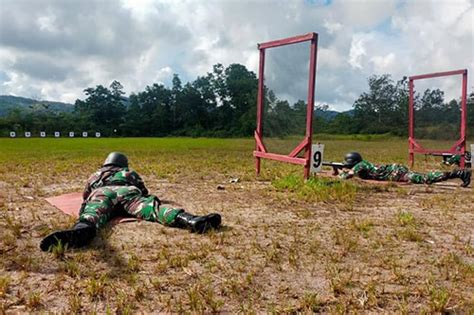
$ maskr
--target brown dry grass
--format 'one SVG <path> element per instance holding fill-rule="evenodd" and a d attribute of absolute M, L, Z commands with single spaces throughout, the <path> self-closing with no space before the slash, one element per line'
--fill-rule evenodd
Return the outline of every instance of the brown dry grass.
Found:
<path fill-rule="evenodd" d="M 253 176 L 252 140 L 224 140 L 195 147 L 172 150 L 156 138 L 157 148 L 136 140 L 132 143 L 103 139 L 104 143 L 99 147 L 55 151 L 42 154 L 41 148 L 13 149 L 11 156 L 2 151 L 0 171 L 0 312 L 95 312 L 99 313 L 174 312 L 289 312 L 426 313 L 450 311 L 468 313 L 474 311 L 474 195 L 472 190 L 458 187 L 459 181 L 426 186 L 374 186 L 354 181 L 357 189 L 353 198 L 317 200 L 272 185 L 272 181 L 290 174 L 300 174 L 302 169 L 265 161 L 263 175 L 257 179 Z M 130 155 L 132 166 L 143 174 L 150 190 L 165 200 L 173 201 L 194 213 L 218 212 L 222 214 L 224 227 L 220 231 L 197 235 L 147 222 L 127 223 L 104 229 L 88 249 L 70 250 L 59 256 L 40 252 L 38 246 L 40 239 L 53 230 L 70 226 L 73 220 L 47 204 L 42 198 L 81 189 L 87 177 L 104 157 L 106 152 L 120 148 Z M 351 141 L 351 147 L 362 146 L 369 157 L 378 155 L 385 141 L 360 142 Z M 405 150 L 405 141 L 392 140 L 397 152 Z M 175 139 L 176 147 L 193 139 Z M 27 155 L 35 150 L 38 156 L 35 160 Z M 228 183 L 234 177 L 240 178 L 238 183 Z M 341 150 L 350 149 L 340 142 Z M 393 159 L 398 160 L 398 153 L 393 153 Z"/>

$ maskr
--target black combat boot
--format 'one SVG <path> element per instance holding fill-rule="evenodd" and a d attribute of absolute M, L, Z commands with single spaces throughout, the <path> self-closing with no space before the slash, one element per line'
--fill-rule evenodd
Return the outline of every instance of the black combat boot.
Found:
<path fill-rule="evenodd" d="M 58 245 L 60 241 L 64 247 L 67 243 L 68 248 L 77 248 L 85 246 L 89 244 L 96 235 L 96 228 L 93 223 L 85 222 L 77 222 L 71 230 L 58 231 L 53 233 L 47 236 L 41 241 L 40 245 L 41 251 L 48 251 L 52 248 L 50 247 Z"/>
<path fill-rule="evenodd" d="M 467 187 L 470 184 L 471 180 L 472 170 L 468 169 L 459 169 L 461 170 L 456 170 L 449 173 L 448 178 L 452 179 L 453 178 L 458 178 L 462 180 L 464 182 L 460 185 L 463 187 Z"/>
<path fill-rule="evenodd" d="M 200 233 L 198 234 L 204 233 L 211 228 L 216 229 L 220 226 L 221 222 L 221 216 L 216 213 L 212 213 L 207 215 L 201 216 L 196 216 L 184 211 L 177 215 L 175 223 L 177 227 L 189 229 L 191 232 Z"/>

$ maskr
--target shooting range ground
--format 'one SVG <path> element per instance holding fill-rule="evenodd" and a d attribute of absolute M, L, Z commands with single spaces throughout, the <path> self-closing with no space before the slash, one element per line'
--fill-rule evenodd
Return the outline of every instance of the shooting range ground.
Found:
<path fill-rule="evenodd" d="M 316 177 L 304 183 L 300 166 L 264 159 L 260 177 L 255 177 L 254 138 L 232 139 L 185 138 L 0 138 L 0 313 L 93 313 L 149 313 L 156 312 L 179 313 L 243 312 L 324 313 L 350 312 L 357 313 L 433 313 L 453 310 L 467 314 L 474 306 L 473 230 L 473 187 L 461 188 L 459 179 L 433 185 L 384 186 L 367 184 L 357 180 L 342 181 Z M 98 168 L 110 151 L 121 151 L 128 155 L 131 167 L 140 173 L 151 193 L 158 195 L 164 203 L 182 207 L 193 213 L 202 214 L 213 211 L 221 213 L 224 227 L 220 231 L 199 235 L 149 222 L 134 222 L 117 225 L 101 231 L 89 248 L 49 254 L 41 252 L 38 247 L 40 240 L 51 231 L 70 227 L 75 221 L 47 203 L 44 198 L 81 191 L 89 175 Z M 325 159 L 341 161 L 346 152 L 357 150 L 368 160 L 381 163 L 406 163 L 406 139 L 381 135 L 333 136 L 316 134 L 314 140 L 325 144 Z M 421 171 L 442 167 L 439 159 L 425 159 L 419 156 L 415 167 Z M 285 138 L 275 142 L 275 146 L 290 147 L 300 139 Z"/>

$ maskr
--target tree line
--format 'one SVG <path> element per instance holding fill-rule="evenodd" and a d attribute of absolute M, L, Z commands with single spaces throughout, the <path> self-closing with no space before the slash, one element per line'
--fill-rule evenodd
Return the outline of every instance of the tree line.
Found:
<path fill-rule="evenodd" d="M 171 88 L 157 83 L 147 86 L 144 90 L 126 97 L 120 82 L 114 81 L 107 87 L 101 85 L 84 89 L 85 99 L 75 101 L 73 112 L 57 112 L 39 104 L 32 110 L 13 109 L 5 116 L 0 118 L 0 133 L 5 136 L 11 131 L 19 133 L 29 131 L 37 135 L 41 130 L 51 135 L 54 131 L 99 132 L 105 136 L 127 136 L 131 137 L 152 136 L 233 137 L 252 136 L 256 122 L 257 75 L 241 64 L 232 64 L 227 67 L 216 63 L 211 71 L 204 76 L 200 76 L 192 82 L 183 83 L 177 74 L 173 76 Z M 315 133 L 345 134 L 366 134 L 389 133 L 402 136 L 407 135 L 408 121 L 408 79 L 404 78 L 395 82 L 388 74 L 371 76 L 368 80 L 368 91 L 362 93 L 354 103 L 351 111 L 328 116 L 329 109 L 327 105 L 318 106 L 315 111 L 313 126 Z M 456 98 L 446 103 L 443 91 L 437 89 L 415 94 L 417 136 L 432 138 L 454 138 L 459 131 L 460 103 Z M 291 104 L 286 100 L 278 99 L 272 90 L 265 88 L 264 131 L 265 136 L 284 136 L 305 133 L 306 102 L 301 100 Z M 474 131 L 474 93 L 471 93 L 468 106 L 468 128 Z"/>

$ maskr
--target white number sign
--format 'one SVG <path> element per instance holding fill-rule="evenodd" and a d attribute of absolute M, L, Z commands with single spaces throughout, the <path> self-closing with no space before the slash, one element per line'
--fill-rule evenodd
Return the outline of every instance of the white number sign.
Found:
<path fill-rule="evenodd" d="M 31 132 L 25 132 L 25 137 L 29 138 L 30 136 L 31 138 Z"/>
<path fill-rule="evenodd" d="M 40 133 L 40 137 L 44 138 L 45 136 L 46 138 L 46 132 L 42 131 Z"/>
<path fill-rule="evenodd" d="M 101 137 L 101 133 L 100 132 L 96 132 L 95 135 L 96 138 L 100 138 Z"/>
<path fill-rule="evenodd" d="M 74 132 L 69 132 L 69 137 L 74 137 Z"/>
<path fill-rule="evenodd" d="M 311 159 L 310 172 L 313 173 L 321 172 L 322 168 L 323 156 L 324 148 L 324 144 L 313 144 L 312 146 L 311 155 Z"/>
<path fill-rule="evenodd" d="M 10 136 L 11 138 L 15 138 L 16 137 L 16 133 L 12 131 L 11 133 L 10 131 Z"/>
<path fill-rule="evenodd" d="M 60 132 L 56 132 L 58 131 L 54 132 L 54 136 L 57 138 L 60 137 Z"/>
<path fill-rule="evenodd" d="M 82 137 L 87 138 L 88 137 L 88 133 L 86 132 L 82 132 Z"/>

